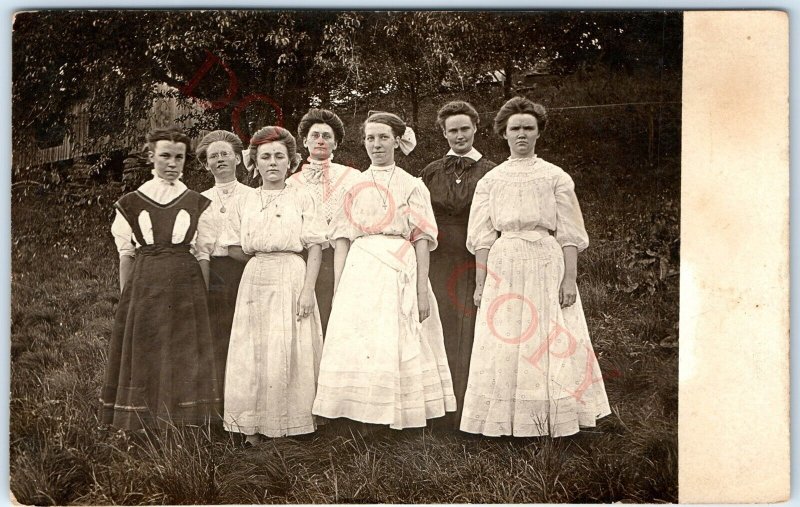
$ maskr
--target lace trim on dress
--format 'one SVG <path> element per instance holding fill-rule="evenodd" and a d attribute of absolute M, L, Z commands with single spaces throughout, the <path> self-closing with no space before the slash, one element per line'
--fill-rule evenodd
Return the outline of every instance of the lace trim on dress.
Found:
<path fill-rule="evenodd" d="M 509 159 L 495 168 L 488 172 L 484 178 L 490 180 L 516 183 L 533 181 L 541 179 L 549 179 L 559 174 L 564 172 L 562 168 L 536 157 L 531 158 Z"/>

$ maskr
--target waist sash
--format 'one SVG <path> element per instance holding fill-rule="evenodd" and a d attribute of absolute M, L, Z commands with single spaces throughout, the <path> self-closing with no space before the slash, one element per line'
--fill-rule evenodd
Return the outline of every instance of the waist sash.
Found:
<path fill-rule="evenodd" d="M 516 231 L 501 231 L 501 238 L 508 238 L 506 239 L 516 238 L 531 242 L 536 242 L 551 235 L 549 229 L 542 227 L 537 227 L 532 230 Z"/>
<path fill-rule="evenodd" d="M 401 236 L 374 235 L 359 237 L 353 244 L 353 248 L 357 247 L 396 272 L 397 280 L 397 295 L 400 308 L 400 323 L 399 356 L 402 362 L 416 357 L 420 352 L 421 324 L 416 315 L 413 315 L 413 308 L 416 295 L 416 288 L 414 282 L 416 278 L 416 262 L 408 262 L 408 250 L 413 249 L 413 245 Z"/>
<path fill-rule="evenodd" d="M 151 256 L 161 255 L 180 254 L 190 254 L 190 246 L 184 244 L 170 245 L 152 244 L 150 245 L 143 245 L 136 250 L 136 255 Z"/>

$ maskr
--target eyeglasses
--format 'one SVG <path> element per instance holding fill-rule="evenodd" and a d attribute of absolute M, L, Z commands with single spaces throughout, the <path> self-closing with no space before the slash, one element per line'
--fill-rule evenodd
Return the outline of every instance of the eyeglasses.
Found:
<path fill-rule="evenodd" d="M 334 138 L 332 134 L 326 132 L 321 134 L 318 132 L 312 132 L 307 136 L 311 139 L 316 140 L 322 137 L 324 140 L 329 141 L 333 140 Z"/>
<path fill-rule="evenodd" d="M 219 158 L 228 158 L 234 155 L 234 154 L 226 151 L 223 151 L 219 152 L 211 153 L 207 154 L 207 159 L 210 160 L 215 160 Z"/>

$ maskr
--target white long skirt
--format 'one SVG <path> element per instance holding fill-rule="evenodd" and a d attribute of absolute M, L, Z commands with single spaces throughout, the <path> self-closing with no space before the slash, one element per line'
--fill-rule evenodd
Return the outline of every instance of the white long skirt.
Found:
<path fill-rule="evenodd" d="M 357 238 L 351 246 L 333 303 L 323 353 L 313 413 L 328 418 L 343 417 L 366 423 L 386 424 L 395 429 L 424 427 L 430 418 L 440 417 L 456 408 L 437 304 L 429 283 L 430 316 L 419 324 L 416 285 L 416 257 L 413 246 L 403 238 L 376 235 Z"/>
<path fill-rule="evenodd" d="M 239 288 L 232 328 L 226 368 L 224 408 L 224 426 L 226 430 L 250 435 L 259 434 L 274 437 L 312 433 L 315 429 L 315 422 L 311 412 L 314 399 L 322 347 L 322 333 L 320 317 L 316 305 L 313 314 L 298 321 L 296 316 L 297 302 L 305 279 L 305 263 L 299 255 L 282 252 L 258 253 L 245 267 Z"/>
<path fill-rule="evenodd" d="M 570 307 L 562 309 L 559 304 L 559 288 L 564 275 L 563 251 L 551 235 L 535 242 L 501 236 L 491 248 L 487 264 L 487 278 L 477 319 L 468 382 L 460 430 L 490 436 L 510 435 L 522 437 L 543 435 L 564 436 L 577 433 L 580 427 L 595 427 L 595 420 L 611 413 L 600 370 L 591 343 L 580 298 Z"/>

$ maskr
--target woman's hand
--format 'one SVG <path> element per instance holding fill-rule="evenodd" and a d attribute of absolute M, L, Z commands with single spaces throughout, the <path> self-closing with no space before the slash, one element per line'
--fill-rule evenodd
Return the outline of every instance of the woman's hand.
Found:
<path fill-rule="evenodd" d="M 314 297 L 314 292 L 303 289 L 305 290 L 302 290 L 298 299 L 297 306 L 297 311 L 296 316 L 298 321 L 308 316 L 313 313 L 315 304 Z"/>
<path fill-rule="evenodd" d="M 476 307 L 480 307 L 487 274 L 488 274 L 488 270 L 487 263 L 490 250 L 485 248 L 484 249 L 480 249 L 475 252 L 476 271 L 475 274 L 476 288 L 473 295 L 473 302 Z"/>
<path fill-rule="evenodd" d="M 419 321 L 422 322 L 427 319 L 430 315 L 430 304 L 428 295 L 428 291 L 427 287 L 418 292 L 418 301 Z"/>
<path fill-rule="evenodd" d="M 476 307 L 480 307 L 483 292 L 483 288 L 484 288 L 483 284 L 478 284 L 480 285 L 476 285 L 476 288 L 473 295 L 473 300 L 474 304 Z"/>
<path fill-rule="evenodd" d="M 559 302 L 562 308 L 565 308 L 571 306 L 576 302 L 577 296 L 577 292 L 576 281 L 566 277 L 562 281 L 559 293 Z"/>
<path fill-rule="evenodd" d="M 126 284 L 127 284 L 131 277 L 133 272 L 134 260 L 133 256 L 124 255 L 120 256 L 119 263 L 119 275 L 120 293 L 122 293 Z"/>

